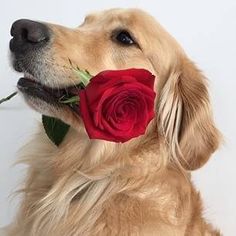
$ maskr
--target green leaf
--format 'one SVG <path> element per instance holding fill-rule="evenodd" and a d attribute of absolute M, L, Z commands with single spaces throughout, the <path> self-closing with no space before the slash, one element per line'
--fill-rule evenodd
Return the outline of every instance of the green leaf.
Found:
<path fill-rule="evenodd" d="M 71 62 L 70 58 L 68 58 L 69 63 L 71 67 L 74 71 L 77 77 L 79 77 L 81 81 L 82 86 L 85 87 L 87 86 L 90 81 L 90 80 L 93 76 L 90 74 L 88 70 L 82 70 L 77 66 L 73 65 L 72 60 Z"/>
<path fill-rule="evenodd" d="M 90 80 L 93 76 L 91 74 L 90 75 L 88 71 L 83 71 L 78 68 L 76 69 L 74 69 L 75 74 L 80 78 L 82 84 L 86 87 L 89 83 Z"/>
<path fill-rule="evenodd" d="M 52 117 L 50 117 L 43 115 L 42 118 L 42 122 L 46 133 L 50 140 L 57 146 L 59 146 L 63 140 L 69 130 L 70 126 L 67 124 L 66 124 L 60 120 Z"/>

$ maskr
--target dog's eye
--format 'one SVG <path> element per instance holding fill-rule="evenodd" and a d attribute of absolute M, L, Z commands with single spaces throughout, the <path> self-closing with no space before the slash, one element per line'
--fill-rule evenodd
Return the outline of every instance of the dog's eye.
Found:
<path fill-rule="evenodd" d="M 127 46 L 135 44 L 135 41 L 134 41 L 129 33 L 130 32 L 128 32 L 124 30 L 120 32 L 116 35 L 115 39 L 120 43 L 124 45 L 128 45 Z"/>

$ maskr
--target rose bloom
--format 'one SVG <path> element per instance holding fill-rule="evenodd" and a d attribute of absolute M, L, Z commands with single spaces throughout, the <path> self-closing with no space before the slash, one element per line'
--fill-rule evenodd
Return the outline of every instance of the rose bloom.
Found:
<path fill-rule="evenodd" d="M 128 69 L 126 70 L 110 70 L 101 72 L 92 78 L 86 88 L 79 92 L 80 102 L 80 114 L 83 120 L 88 136 L 92 139 L 99 139 L 116 142 L 125 142 L 133 138 L 144 134 L 149 123 L 154 117 L 154 107 L 155 93 L 153 89 L 155 76 L 145 69 Z"/>

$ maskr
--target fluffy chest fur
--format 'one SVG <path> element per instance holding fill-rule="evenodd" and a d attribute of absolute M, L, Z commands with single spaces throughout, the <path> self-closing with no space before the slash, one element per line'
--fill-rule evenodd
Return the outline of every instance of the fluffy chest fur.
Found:
<path fill-rule="evenodd" d="M 12 226 L 11 235 L 28 236 L 55 235 L 59 236 L 66 235 L 70 236 L 77 235 L 189 235 L 186 232 L 198 232 L 200 236 L 206 229 L 200 227 L 207 225 L 202 218 L 200 200 L 198 195 L 192 187 L 189 177 L 165 163 L 165 151 L 154 152 L 155 145 L 142 146 L 142 150 L 137 150 L 131 153 L 124 152 L 123 148 L 112 149 L 110 144 L 101 146 L 98 141 L 93 142 L 84 137 L 84 132 L 77 133 L 71 130 L 65 143 L 58 149 L 49 143 L 44 133 L 40 131 L 33 141 L 24 148 L 24 162 L 29 165 L 28 179 L 23 190 L 23 202 L 16 223 Z M 33 144 L 34 152 L 30 148 Z"/>

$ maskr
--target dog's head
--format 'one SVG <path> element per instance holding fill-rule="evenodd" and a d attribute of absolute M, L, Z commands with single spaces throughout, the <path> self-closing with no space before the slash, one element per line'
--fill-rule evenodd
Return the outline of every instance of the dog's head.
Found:
<path fill-rule="evenodd" d="M 56 99 L 60 94 L 62 90 L 79 82 L 73 71 L 71 63 L 82 69 L 87 70 L 94 75 L 101 71 L 109 69 L 144 68 L 156 75 L 155 88 L 157 93 L 156 106 L 156 116 L 150 125 L 148 134 L 157 132 L 165 141 L 170 151 L 170 155 L 187 169 L 196 169 L 203 165 L 218 146 L 218 132 L 215 127 L 210 109 L 206 80 L 202 74 L 188 58 L 175 40 L 150 16 L 142 11 L 135 9 L 124 10 L 114 9 L 93 14 L 87 16 L 82 24 L 77 28 L 71 29 L 56 25 L 42 23 L 26 20 L 20 20 L 15 22 L 12 27 L 11 33 L 13 37 L 10 43 L 10 48 L 12 52 L 13 65 L 16 70 L 24 73 L 24 77 L 19 81 L 18 85 L 28 104 L 41 113 L 59 118 L 76 129 L 81 127 L 81 120 L 78 115 L 67 106 L 58 104 Z"/>

